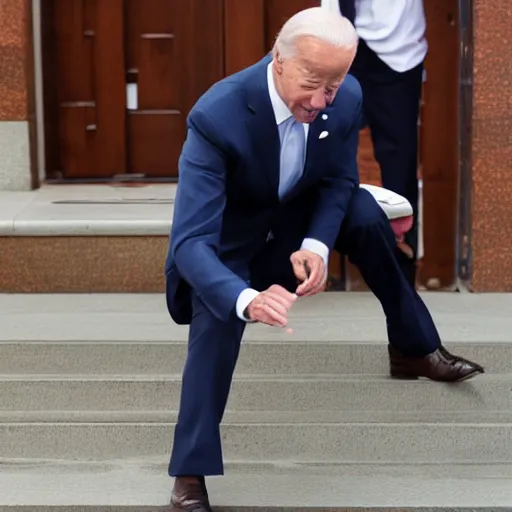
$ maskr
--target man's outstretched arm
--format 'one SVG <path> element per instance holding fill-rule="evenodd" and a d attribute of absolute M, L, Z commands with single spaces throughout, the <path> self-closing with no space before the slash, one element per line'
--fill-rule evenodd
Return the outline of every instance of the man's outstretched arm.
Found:
<path fill-rule="evenodd" d="M 180 274 L 189 284 L 215 316 L 221 320 L 227 321 L 235 308 L 237 299 L 241 292 L 247 288 L 247 283 L 224 265 L 218 257 L 223 213 L 226 202 L 225 182 L 227 173 L 226 155 L 221 136 L 205 113 L 199 110 L 193 110 L 187 121 L 188 131 L 179 162 L 179 182 L 176 196 L 171 238 L 170 250 Z"/>

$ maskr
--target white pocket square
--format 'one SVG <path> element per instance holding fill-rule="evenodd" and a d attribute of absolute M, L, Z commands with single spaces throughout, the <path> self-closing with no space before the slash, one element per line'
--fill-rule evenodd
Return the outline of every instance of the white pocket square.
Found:
<path fill-rule="evenodd" d="M 329 134 L 330 133 L 326 131 L 322 131 L 319 136 L 319 139 L 323 139 L 327 137 Z"/>

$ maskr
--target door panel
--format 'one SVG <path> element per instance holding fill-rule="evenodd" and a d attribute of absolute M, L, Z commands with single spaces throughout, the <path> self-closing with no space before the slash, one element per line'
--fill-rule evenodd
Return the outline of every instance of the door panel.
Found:
<path fill-rule="evenodd" d="M 137 85 L 137 110 L 128 110 L 129 172 L 142 174 L 147 177 L 177 177 L 179 153 L 185 137 L 186 116 L 196 100 L 211 85 L 223 77 L 222 32 L 222 0 L 211 0 L 205 4 L 195 0 L 126 0 L 127 49 L 128 61 L 127 75 L 129 81 Z"/>
<path fill-rule="evenodd" d="M 222 0 L 188 0 L 184 2 L 180 0 L 174 0 L 179 8 L 176 12 L 177 18 L 180 22 L 179 27 L 184 41 L 183 52 L 181 56 L 181 72 L 184 76 L 183 103 L 183 111 L 185 116 L 200 96 L 213 84 L 225 76 L 224 63 L 224 17 Z M 242 40 L 237 44 L 243 44 Z M 182 20 L 187 20 L 186 24 Z"/>
<path fill-rule="evenodd" d="M 67 178 L 91 178 L 123 172 L 125 167 L 125 111 L 123 67 L 124 51 L 122 42 L 123 26 L 123 13 L 118 2 L 99 2 L 95 0 L 55 0 L 52 11 L 56 41 L 56 71 L 58 75 L 57 114 L 56 122 L 60 149 L 60 168 L 58 172 Z"/>
<path fill-rule="evenodd" d="M 108 180 L 119 174 L 138 173 L 148 178 L 177 177 L 177 160 L 185 135 L 186 116 L 198 97 L 210 86 L 224 76 L 223 35 L 223 0 L 45 0 L 43 25 L 46 72 L 56 63 L 53 71 L 57 76 L 58 95 L 51 95 L 51 79 L 45 78 L 45 101 L 51 123 L 47 124 L 48 140 L 59 146 L 56 151 L 47 150 L 47 165 L 49 177 L 67 180 L 99 178 Z M 136 88 L 136 106 L 127 110 L 127 84 Z"/>
<path fill-rule="evenodd" d="M 59 44 L 57 56 L 57 64 L 59 69 L 58 96 L 59 102 L 87 102 L 94 101 L 93 66 L 93 49 L 92 38 L 83 36 L 86 30 L 94 30 L 94 20 L 91 20 L 91 8 L 87 14 L 82 0 L 56 0 L 55 21 L 55 29 Z M 73 72 L 61 72 L 72 68 Z"/>
<path fill-rule="evenodd" d="M 149 9 L 145 8 L 148 0 L 126 0 L 126 28 L 127 74 L 137 76 L 134 82 L 138 84 L 138 109 L 142 110 L 161 109 L 175 109 L 180 105 L 179 89 L 180 81 L 172 79 L 180 76 L 179 60 L 176 54 L 176 34 L 173 26 L 175 18 L 173 11 L 174 3 L 167 0 L 155 0 Z"/>
<path fill-rule="evenodd" d="M 179 90 L 173 83 L 180 74 L 179 61 L 176 57 L 174 48 L 175 42 L 171 34 L 149 34 L 141 34 L 139 43 L 138 82 L 138 107 L 142 110 L 161 110 L 179 108 L 181 101 Z"/>
<path fill-rule="evenodd" d="M 94 94 L 93 71 L 93 45 L 92 38 L 83 36 L 85 31 L 92 31 L 95 23 L 91 19 L 91 10 L 86 11 L 84 4 L 81 0 L 55 0 L 55 11 L 52 11 L 55 34 L 59 44 L 56 47 L 56 66 L 58 75 L 56 100 L 57 124 L 60 146 L 60 161 L 63 167 L 67 169 L 71 176 L 80 176 L 89 169 L 95 167 L 95 151 L 92 147 L 95 143 L 95 135 L 86 130 L 91 118 L 95 124 L 96 103 Z M 75 72 L 64 72 L 71 69 Z"/>
<path fill-rule="evenodd" d="M 179 20 L 176 14 L 176 0 L 153 0 L 148 6 L 148 0 L 126 0 L 126 28 L 127 74 L 128 82 L 136 84 L 137 108 L 128 110 L 128 152 L 129 172 L 141 174 L 145 176 L 177 176 L 176 146 L 184 139 L 185 114 L 182 110 L 183 73 L 180 67 L 180 51 L 183 47 L 184 41 L 179 32 Z M 173 138 L 167 138 L 170 134 L 174 134 Z"/>
<path fill-rule="evenodd" d="M 265 0 L 232 0 L 224 0 L 225 62 L 225 74 L 230 75 L 260 60 L 267 51 L 265 37 Z"/>
<path fill-rule="evenodd" d="M 53 12 L 57 42 L 58 104 L 58 131 L 59 135 L 61 172 L 66 178 L 89 178 L 120 173 L 125 170 L 125 111 L 123 67 L 124 53 L 122 41 L 123 29 L 123 13 L 118 2 L 99 2 L 95 0 L 55 0 Z"/>
<path fill-rule="evenodd" d="M 181 149 L 181 144 L 184 138 L 183 117 L 172 111 L 150 112 L 146 111 L 132 112 L 128 119 L 128 139 L 134 142 L 129 144 L 129 158 L 132 172 L 146 174 L 149 168 L 153 175 L 167 176 L 170 169 L 174 174 Z M 168 141 L 181 142 L 172 144 Z"/>
<path fill-rule="evenodd" d="M 82 106 L 67 106 L 63 105 L 59 110 L 59 127 L 60 149 L 61 160 L 68 170 L 75 176 L 90 176 L 90 169 L 96 169 L 97 154 L 95 140 L 95 134 L 87 130 L 88 126 L 96 124 L 96 109 L 93 101 L 89 105 L 85 104 Z"/>
<path fill-rule="evenodd" d="M 93 170 L 95 176 L 111 176 L 124 173 L 126 168 L 126 92 L 124 58 L 124 24 L 122 2 L 97 0 L 91 4 L 96 6 L 94 46 L 94 55 L 93 53 L 97 127 L 95 134 L 96 151 L 97 155 L 96 166 Z"/>

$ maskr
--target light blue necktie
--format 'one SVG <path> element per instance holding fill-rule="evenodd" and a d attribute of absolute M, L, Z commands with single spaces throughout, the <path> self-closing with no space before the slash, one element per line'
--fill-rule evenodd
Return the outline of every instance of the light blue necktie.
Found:
<path fill-rule="evenodd" d="M 281 198 L 298 182 L 302 175 L 304 167 L 305 153 L 305 133 L 303 124 L 298 122 L 292 116 L 278 126 L 281 144 L 280 163 L 279 198 Z"/>

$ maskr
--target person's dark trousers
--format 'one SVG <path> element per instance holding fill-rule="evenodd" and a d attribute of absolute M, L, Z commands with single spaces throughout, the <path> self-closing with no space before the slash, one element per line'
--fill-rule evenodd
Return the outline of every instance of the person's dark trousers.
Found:
<path fill-rule="evenodd" d="M 358 80 L 362 88 L 363 96 L 364 122 L 370 128 L 375 157 L 380 167 L 383 186 L 405 197 L 412 204 L 414 216 L 413 229 L 405 236 L 405 242 L 413 249 L 414 259 L 410 259 L 401 252 L 398 256 L 402 269 L 409 283 L 414 287 L 416 276 L 416 260 L 418 244 L 417 222 L 418 218 L 418 123 L 423 71 L 423 62 L 407 72 L 398 72 L 392 69 L 371 50 L 361 39 L 356 56 L 350 71 Z"/>
<path fill-rule="evenodd" d="M 223 474 L 223 462 L 220 433 L 220 425 L 226 405 L 243 334 L 246 323 L 239 320 L 234 311 L 230 322 L 222 322 L 215 317 L 198 297 L 193 295 L 193 316 L 189 331 L 188 352 L 183 375 L 179 415 L 175 431 L 169 470 L 169 476 L 206 476 Z"/>
<path fill-rule="evenodd" d="M 414 357 L 424 356 L 438 349 L 441 345 L 440 338 L 429 311 L 416 291 L 405 278 L 397 259 L 398 250 L 394 234 L 386 215 L 369 192 L 360 188 L 353 196 L 334 249 L 348 256 L 350 262 L 358 267 L 367 285 L 380 302 L 386 317 L 389 343 L 404 355 Z"/>
<path fill-rule="evenodd" d="M 220 425 L 226 405 L 245 325 L 234 313 L 230 322 L 221 322 L 214 317 L 200 300 L 193 296 L 193 318 L 190 327 L 188 353 L 184 371 L 179 415 L 175 432 L 169 471 L 169 476 L 207 476 L 223 474 L 223 462 L 220 431 Z M 429 312 L 417 293 L 406 281 L 401 271 L 396 258 L 397 251 L 395 238 L 386 215 L 370 194 L 362 189 L 358 189 L 351 200 L 335 248 L 348 256 L 351 262 L 358 266 L 365 281 L 381 303 L 386 317 L 389 339 L 390 343 L 404 355 L 423 356 L 432 352 L 440 346 L 440 339 Z M 291 291 L 295 290 L 296 284 L 289 258 L 289 251 L 285 257 L 283 251 L 274 251 L 269 244 L 270 250 L 265 258 L 268 268 L 274 268 L 274 264 L 283 269 L 282 275 L 269 277 L 274 283 L 278 278 Z M 287 250 L 295 250 L 300 246 L 300 237 L 296 238 L 291 249 L 286 241 Z M 261 281 L 255 288 L 262 289 L 271 284 Z M 270 257 L 271 253 L 283 257 Z"/>

